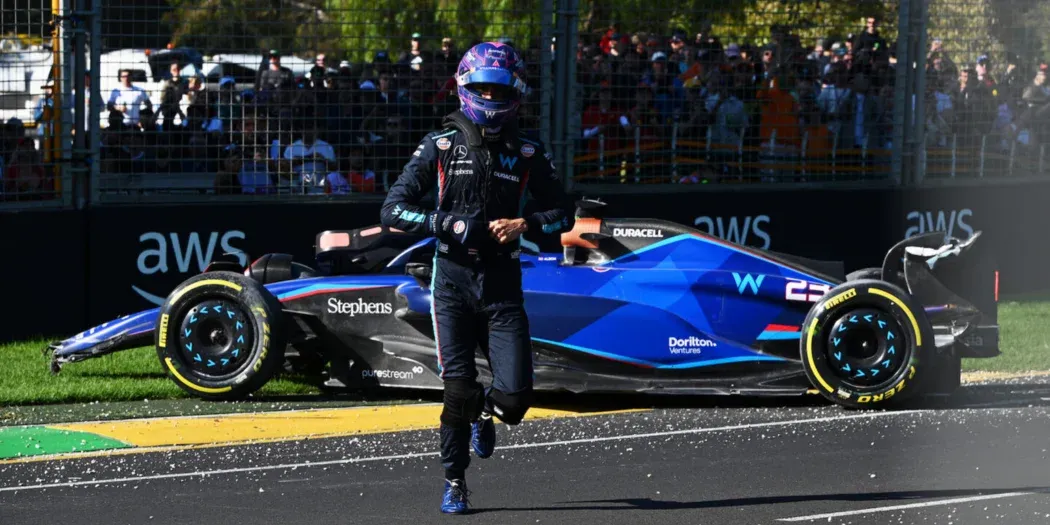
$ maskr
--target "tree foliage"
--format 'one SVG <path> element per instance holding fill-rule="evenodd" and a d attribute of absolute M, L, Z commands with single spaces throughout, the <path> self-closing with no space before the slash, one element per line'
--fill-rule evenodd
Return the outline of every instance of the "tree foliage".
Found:
<path fill-rule="evenodd" d="M 541 31 L 541 0 L 169 0 L 172 9 L 165 17 L 173 32 L 173 44 L 198 47 L 207 53 L 230 52 L 257 52 L 274 47 L 306 57 L 322 51 L 337 59 L 369 62 L 377 51 L 388 50 L 392 60 L 409 48 L 411 33 L 420 32 L 428 42 L 427 47 L 436 50 L 441 38 L 451 37 L 460 51 L 476 41 L 508 37 L 520 46 L 537 45 Z M 706 26 L 725 43 L 734 42 L 762 45 L 770 40 L 772 26 L 781 25 L 800 37 L 803 45 L 811 45 L 816 38 L 844 39 L 847 34 L 862 31 L 864 16 L 877 16 L 881 21 L 881 32 L 889 42 L 896 40 L 899 0 L 677 0 L 580 0 L 578 24 L 581 35 L 601 35 L 612 21 L 618 21 L 627 35 L 641 30 L 666 37 L 679 27 L 691 37 Z M 956 61 L 971 62 L 982 52 L 1002 59 L 1009 50 L 1029 61 L 1050 55 L 1050 42 L 1045 29 L 1050 26 L 1050 4 L 1044 0 L 929 0 L 928 35 L 944 39 L 946 49 Z"/>
<path fill-rule="evenodd" d="M 930 0 L 927 22 L 928 41 L 938 38 L 942 39 L 945 50 L 956 64 L 971 67 L 979 56 L 986 54 L 992 59 L 993 71 L 1002 71 L 1008 59 L 1032 72 L 1035 61 L 1050 59 L 1050 33 L 1046 32 L 1050 24 L 1050 4 L 1044 0 Z"/>

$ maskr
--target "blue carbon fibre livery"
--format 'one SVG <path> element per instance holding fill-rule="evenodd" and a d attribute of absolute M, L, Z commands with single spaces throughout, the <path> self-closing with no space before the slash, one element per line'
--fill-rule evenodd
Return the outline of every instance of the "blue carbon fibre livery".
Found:
<path fill-rule="evenodd" d="M 643 373 L 647 370 L 704 370 L 722 365 L 797 363 L 798 328 L 813 301 L 785 301 L 789 281 L 808 287 L 837 284 L 762 253 L 697 233 L 683 233 L 656 240 L 598 264 L 563 264 L 561 253 L 522 254 L 523 285 L 533 340 L 538 350 L 535 364 L 542 367 L 549 354 L 596 360 Z M 264 284 L 281 303 L 299 305 L 315 296 L 347 298 L 362 293 L 394 298 L 404 310 L 430 318 L 431 302 L 429 285 L 399 270 L 416 253 L 429 253 L 435 246 L 434 238 L 420 240 L 389 262 L 392 272 L 314 277 Z M 97 328 L 56 348 L 57 357 L 81 353 L 118 334 L 140 334 L 152 330 L 158 309 L 152 309 Z M 794 353 L 769 351 L 768 344 L 794 345 Z M 441 373 L 435 350 L 432 365 Z"/>
<path fill-rule="evenodd" d="M 693 234 L 676 235 L 596 266 L 568 266 L 559 264 L 560 254 L 521 255 L 525 296 L 534 342 L 644 368 L 685 369 L 731 363 L 781 361 L 788 358 L 762 353 L 755 344 L 764 341 L 798 340 L 798 332 L 768 331 L 768 325 L 799 325 L 809 303 L 793 311 L 784 310 L 785 281 L 789 279 L 827 285 L 831 283 L 721 241 Z M 283 303 L 311 296 L 385 288 L 395 289 L 413 312 L 430 316 L 430 290 L 407 275 L 378 274 L 318 277 L 266 284 L 266 288 Z M 158 309 L 152 309 L 88 331 L 57 351 L 57 356 L 75 353 L 120 333 L 138 334 L 151 330 Z M 432 238 L 414 244 L 408 251 L 431 248 Z"/>
<path fill-rule="evenodd" d="M 783 358 L 764 354 L 754 348 L 757 341 L 798 339 L 798 333 L 765 331 L 770 324 L 800 324 L 810 303 L 799 303 L 797 310 L 785 310 L 785 285 L 788 279 L 829 286 L 833 283 L 714 239 L 688 233 L 671 237 L 595 267 L 558 265 L 555 261 L 539 262 L 546 257 L 524 257 L 526 302 L 536 341 L 640 366 L 656 368 L 688 368 L 734 362 L 787 360 Z M 681 339 L 697 337 L 713 346 L 679 349 L 669 348 L 669 338 Z M 737 283 L 745 279 L 752 284 L 742 287 Z"/>
<path fill-rule="evenodd" d="M 541 254 L 530 241 L 520 239 L 523 291 L 532 339 L 535 389 L 583 392 L 637 392 L 796 395 L 814 390 L 841 404 L 843 392 L 810 375 L 819 364 L 852 381 L 892 376 L 913 349 L 905 330 L 879 314 L 878 306 L 849 311 L 822 330 L 823 355 L 799 348 L 807 315 L 820 315 L 858 289 L 843 284 L 851 280 L 891 290 L 915 284 L 914 305 L 938 332 L 937 347 L 963 347 L 968 356 L 989 357 L 998 354 L 994 295 L 975 286 L 967 290 L 992 317 L 974 317 L 978 309 L 940 284 L 920 257 L 958 252 L 968 245 L 929 234 L 900 242 L 888 251 L 878 275 L 895 275 L 889 282 L 871 278 L 871 268 L 847 275 L 841 262 L 815 260 L 741 246 L 668 221 L 641 219 L 601 219 L 579 215 L 595 208 L 582 200 L 572 230 L 561 234 L 562 252 Z M 229 316 L 232 305 L 257 311 L 260 285 L 285 308 L 271 327 L 286 345 L 286 367 L 324 365 L 325 385 L 354 389 L 381 387 L 443 388 L 437 329 L 432 318 L 432 269 L 438 258 L 436 240 L 372 226 L 338 234 L 355 240 L 331 250 L 318 242 L 318 271 L 280 254 L 260 258 L 247 269 L 220 263 L 206 271 L 243 272 L 243 276 L 218 273 L 184 282 L 185 291 L 206 284 L 193 294 L 180 294 L 181 306 L 156 308 L 125 316 L 48 346 L 54 372 L 66 363 L 151 344 L 160 310 L 168 308 L 180 354 L 173 355 L 203 370 L 242 366 L 244 349 L 263 339 L 240 338 L 240 322 L 194 332 L 194 317 L 210 316 L 219 278 L 248 293 L 228 298 L 224 312 Z M 849 354 L 872 328 L 884 344 L 877 359 L 864 363 Z M 971 337 L 948 341 L 942 334 L 962 323 Z M 491 372 L 481 348 L 477 349 L 479 381 Z M 207 334 L 202 347 L 182 348 L 183 344 L 200 341 Z M 824 304 L 821 300 L 833 289 L 838 296 Z M 895 260 L 918 264 L 896 269 Z M 853 304 L 876 305 L 869 297 Z"/>

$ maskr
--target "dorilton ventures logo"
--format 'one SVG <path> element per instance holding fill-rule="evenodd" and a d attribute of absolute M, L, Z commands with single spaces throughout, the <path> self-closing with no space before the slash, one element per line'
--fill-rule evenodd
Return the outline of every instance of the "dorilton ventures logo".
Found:
<path fill-rule="evenodd" d="M 713 348 L 718 346 L 714 341 L 694 336 L 690 336 L 686 338 L 678 338 L 670 336 L 668 342 L 669 351 L 673 354 L 701 354 L 703 348 Z"/>
<path fill-rule="evenodd" d="M 248 257 L 244 251 L 232 244 L 233 240 L 245 240 L 245 232 L 237 230 L 205 233 L 191 232 L 189 234 L 152 232 L 148 232 L 139 236 L 140 248 L 136 263 L 136 267 L 140 277 L 159 273 L 166 274 L 174 270 L 181 274 L 200 273 L 210 264 L 219 247 L 219 254 L 227 253 L 236 256 L 241 266 L 246 266 Z M 165 297 L 148 292 L 136 285 L 132 285 L 132 290 L 148 301 L 159 306 L 165 301 Z M 202 244 L 202 238 L 206 239 Z"/>

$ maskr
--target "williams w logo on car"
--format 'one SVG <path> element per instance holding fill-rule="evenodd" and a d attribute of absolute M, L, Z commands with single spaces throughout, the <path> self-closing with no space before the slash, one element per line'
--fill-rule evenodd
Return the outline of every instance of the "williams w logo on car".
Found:
<path fill-rule="evenodd" d="M 756 278 L 751 274 L 744 274 L 743 277 L 740 273 L 733 272 L 733 276 L 739 293 L 744 294 L 746 289 L 750 287 L 752 294 L 757 295 L 759 289 L 765 277 L 764 273 Z"/>

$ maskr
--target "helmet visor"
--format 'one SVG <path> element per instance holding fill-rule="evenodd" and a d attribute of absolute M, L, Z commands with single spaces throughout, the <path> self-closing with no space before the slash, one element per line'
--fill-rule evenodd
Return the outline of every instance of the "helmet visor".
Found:
<path fill-rule="evenodd" d="M 505 85 L 489 83 L 475 83 L 467 86 L 467 89 L 480 98 L 497 102 L 508 102 L 513 101 L 519 98 L 519 94 L 514 88 Z"/>
<path fill-rule="evenodd" d="M 524 83 L 509 70 L 498 68 L 480 68 L 461 75 L 458 79 L 458 83 L 472 91 L 480 94 L 483 87 L 492 92 L 495 100 L 515 100 L 524 90 Z"/>

